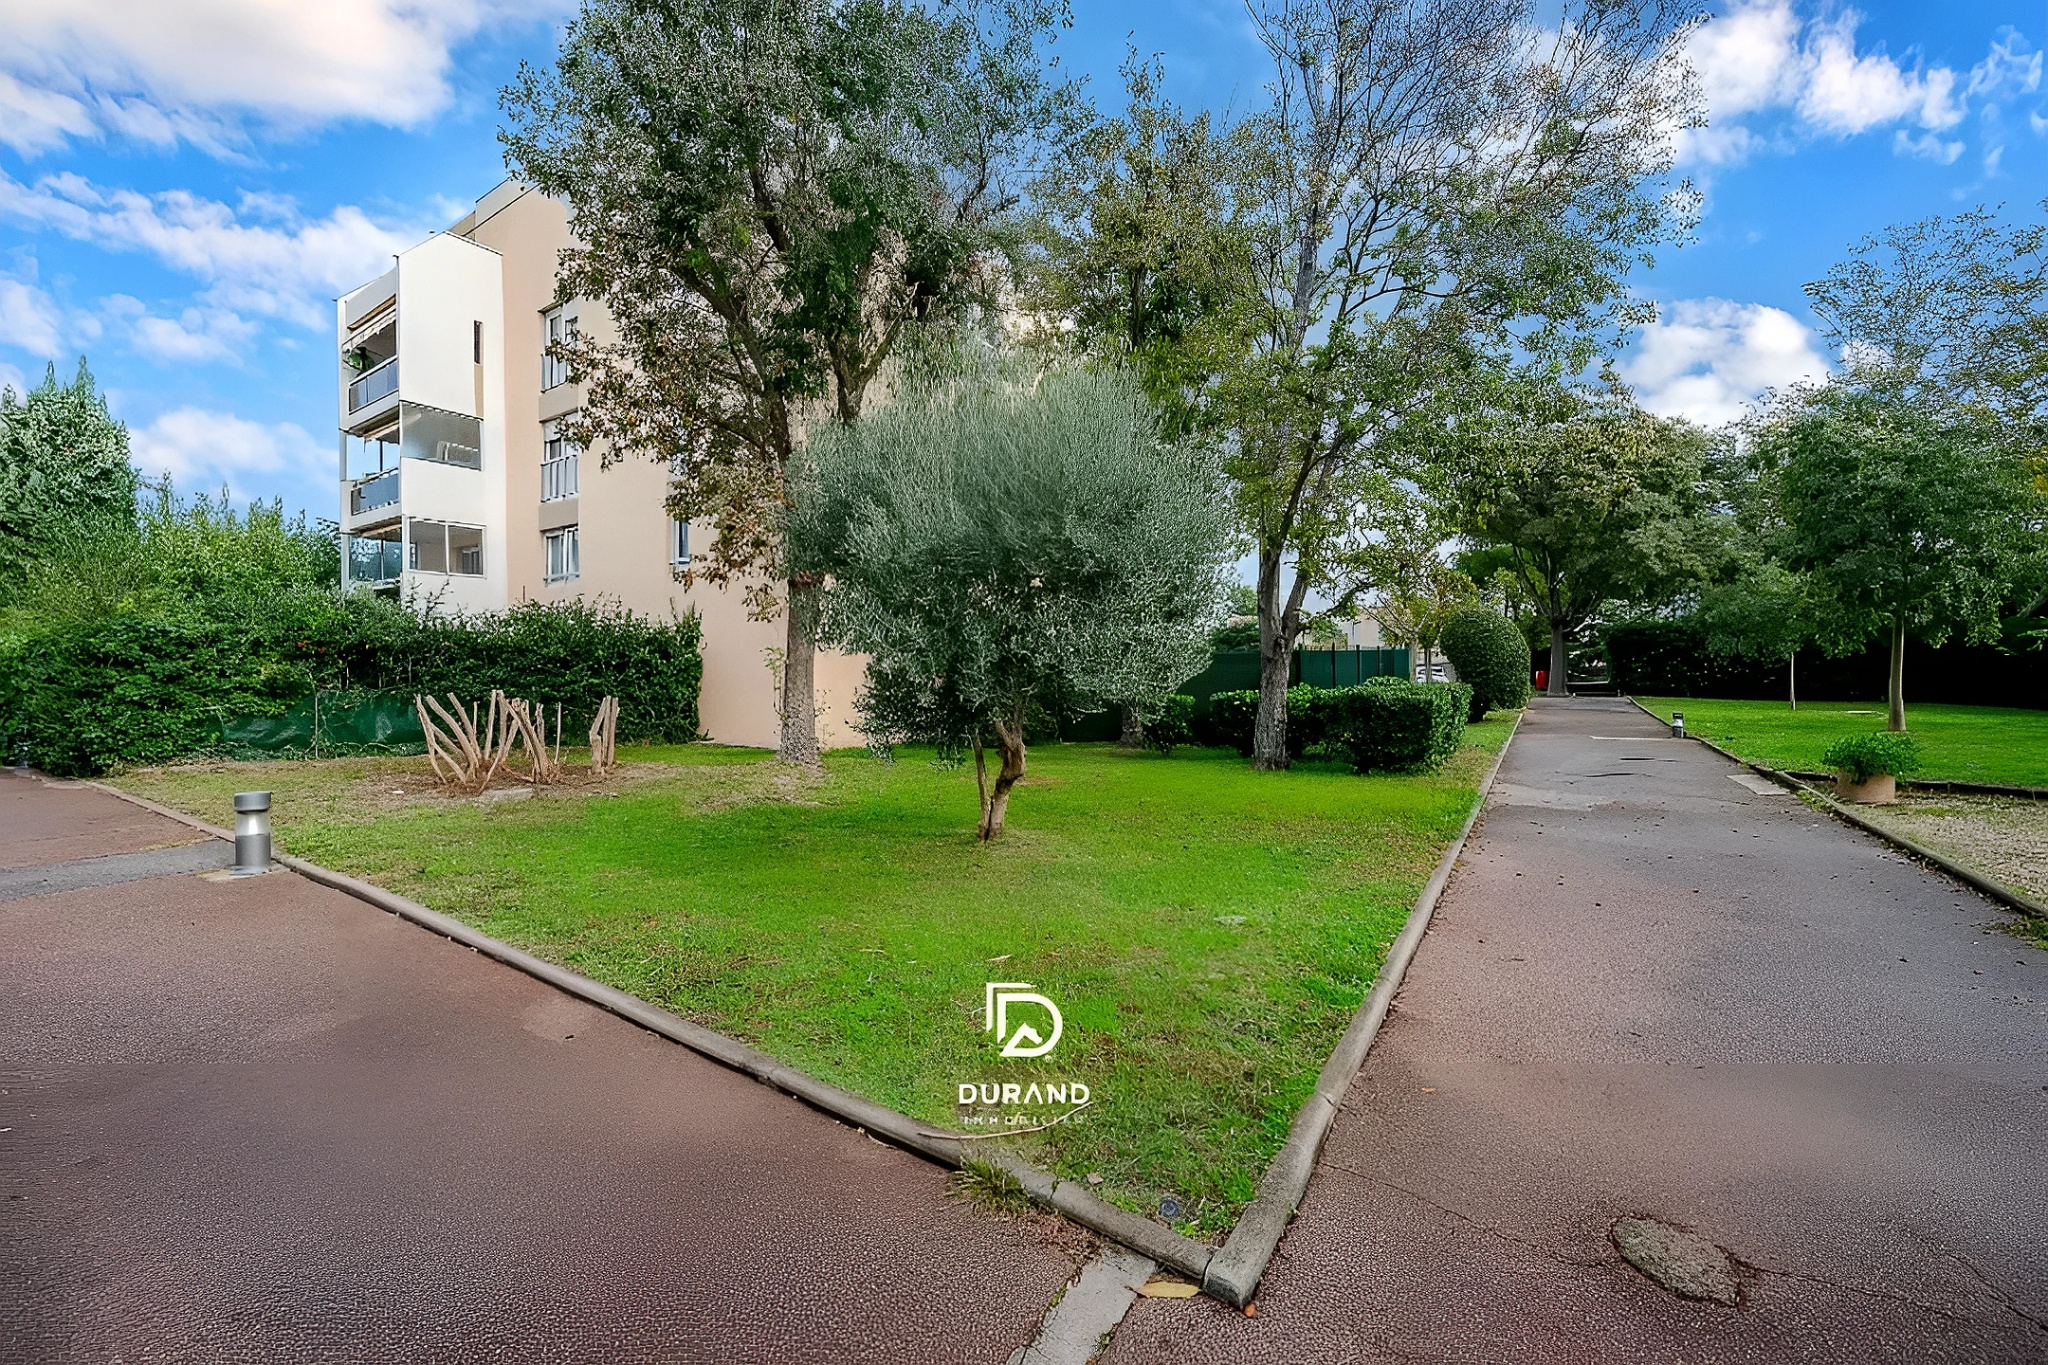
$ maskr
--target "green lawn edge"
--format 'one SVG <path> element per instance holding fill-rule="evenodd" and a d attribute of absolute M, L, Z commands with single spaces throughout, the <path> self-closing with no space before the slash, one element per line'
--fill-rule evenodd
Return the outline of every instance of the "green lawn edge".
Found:
<path fill-rule="evenodd" d="M 1794 712 L 1783 702 L 1639 696 L 1635 700 L 1667 722 L 1674 711 L 1684 712 L 1688 732 L 1705 738 L 1749 761 L 1788 771 L 1824 771 L 1821 755 L 1835 738 L 1885 729 L 1884 703 L 1802 701 Z M 1908 704 L 1907 729 L 1919 743 L 1925 765 L 1915 778 L 2005 785 L 2048 786 L 2048 711 L 1928 703 Z"/>
<path fill-rule="evenodd" d="M 858 750 L 827 755 L 824 779 L 810 782 L 757 752 L 702 745 L 626 751 L 623 778 L 604 787 L 481 806 L 429 796 L 419 759 L 199 765 L 118 775 L 121 788 L 218 823 L 234 789 L 271 787 L 280 849 L 389 888 L 527 951 L 758 1047 L 786 1064 L 929 1123 L 958 1126 L 957 1081 L 1087 1079 L 1099 1101 L 1073 1122 L 1001 1145 L 1068 1178 L 1102 1177 L 1096 1193 L 1146 1215 L 1175 1197 L 1179 1230 L 1201 1238 L 1227 1230 L 1248 1200 L 1439 858 L 1469 815 L 1479 780 L 1513 725 L 1505 715 L 1469 729 L 1467 747 L 1437 776 L 1359 777 L 1323 763 L 1262 775 L 1231 753 L 1128 754 L 1103 744 L 1038 747 L 1006 840 L 987 849 L 972 842 L 972 775 L 908 752 L 886 767 Z M 1033 981 L 1062 1003 L 1072 1043 L 1044 1063 L 997 1059 L 975 1020 L 986 979 Z"/>

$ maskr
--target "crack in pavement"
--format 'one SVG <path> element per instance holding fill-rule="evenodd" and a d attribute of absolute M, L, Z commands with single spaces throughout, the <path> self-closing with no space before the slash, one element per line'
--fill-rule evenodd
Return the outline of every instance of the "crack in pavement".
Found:
<path fill-rule="evenodd" d="M 1579 1259 L 1487 1223 L 1441 1203 L 1420 1192 L 1389 1180 L 1363 1172 L 1337 1162 L 1327 1160 L 1321 1163 L 1322 1168 L 1342 1172 L 1360 1180 L 1402 1193 L 1486 1233 L 1536 1252 L 1560 1263 L 1578 1268 L 1589 1268 L 1611 1271 L 1616 1267 L 1607 1259 Z"/>

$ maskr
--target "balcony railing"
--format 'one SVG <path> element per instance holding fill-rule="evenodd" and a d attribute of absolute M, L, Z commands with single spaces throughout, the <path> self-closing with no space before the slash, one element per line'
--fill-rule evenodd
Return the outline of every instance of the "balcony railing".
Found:
<path fill-rule="evenodd" d="M 403 546 L 401 541 L 350 537 L 348 561 L 349 577 L 352 582 L 381 584 L 398 581 L 404 567 Z"/>
<path fill-rule="evenodd" d="M 578 493 L 578 458 L 572 455 L 567 457 L 544 461 L 541 467 L 542 477 L 541 501 L 548 502 L 576 497 Z"/>
<path fill-rule="evenodd" d="M 351 515 L 359 516 L 370 511 L 396 504 L 400 500 L 399 471 L 392 469 L 358 481 L 350 491 Z"/>
<path fill-rule="evenodd" d="M 349 385 L 349 408 L 352 413 L 396 391 L 398 384 L 398 358 L 394 356 L 364 374 Z"/>

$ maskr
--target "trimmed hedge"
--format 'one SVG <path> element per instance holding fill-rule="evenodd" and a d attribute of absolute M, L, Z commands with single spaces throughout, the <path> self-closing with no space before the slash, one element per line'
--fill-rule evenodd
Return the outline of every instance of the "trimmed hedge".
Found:
<path fill-rule="evenodd" d="M 1460 748 L 1474 691 L 1468 684 L 1423 684 L 1393 680 L 1377 680 L 1365 686 L 1327 691 L 1318 700 L 1323 714 L 1324 748 L 1349 759 L 1357 772 L 1435 771 Z"/>
<path fill-rule="evenodd" d="M 127 616 L 93 621 L 0 645 L 0 735 L 11 752 L 54 774 L 83 776 L 116 766 L 155 763 L 219 748 L 223 725 L 253 717 L 282 717 L 320 688 L 448 693 L 479 701 L 494 687 L 550 706 L 560 702 L 571 725 L 585 725 L 606 693 L 620 697 L 620 739 L 684 741 L 697 737 L 701 661 L 697 618 L 658 621 L 608 605 L 522 603 L 503 614 L 422 621 L 394 605 L 327 594 L 289 594 L 218 619 L 174 620 Z"/>
<path fill-rule="evenodd" d="M 1299 760 L 1312 750 L 1347 759 L 1358 772 L 1434 771 L 1460 747 L 1473 690 L 1466 684 L 1421 684 L 1384 676 L 1355 687 L 1328 689 L 1298 685 L 1289 689 L 1287 734 L 1290 759 Z M 1194 727 L 1197 741 L 1219 747 L 1233 747 L 1247 757 L 1251 752 L 1258 697 L 1254 690 L 1215 694 Z"/>
<path fill-rule="evenodd" d="M 1533 689 L 1529 643 L 1519 627 L 1497 612 L 1475 606 L 1455 613 L 1446 624 L 1441 635 L 1442 649 L 1461 681 L 1472 689 L 1469 720 L 1477 723 L 1489 710 L 1513 710 L 1526 705 Z"/>

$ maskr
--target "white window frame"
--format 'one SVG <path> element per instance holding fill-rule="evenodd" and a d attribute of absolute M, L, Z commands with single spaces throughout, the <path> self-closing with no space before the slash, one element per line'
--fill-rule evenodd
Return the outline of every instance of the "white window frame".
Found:
<path fill-rule="evenodd" d="M 670 566 L 677 568 L 687 567 L 690 562 L 690 523 L 685 519 L 671 517 L 669 525 Z"/>
<path fill-rule="evenodd" d="M 580 578 L 580 538 L 578 525 L 568 525 L 543 532 L 544 570 L 544 581 L 550 583 L 567 582 Z"/>
<path fill-rule="evenodd" d="M 448 522 L 433 518 L 407 517 L 405 521 L 405 549 L 403 562 L 406 569 L 414 572 L 443 574 L 448 576 L 479 577 L 487 576 L 485 528 L 474 524 Z M 472 571 L 453 567 L 455 561 L 450 551 L 448 532 L 452 527 L 476 532 L 477 567 Z M 421 567 L 419 563 L 420 533 L 423 528 L 435 528 L 439 533 L 442 568 Z"/>
<path fill-rule="evenodd" d="M 574 305 L 565 304 L 543 311 L 543 339 L 541 389 L 547 391 L 570 381 L 568 362 L 553 355 L 550 348 L 559 342 L 573 341 L 579 332 L 577 315 Z"/>
<path fill-rule="evenodd" d="M 541 501 L 545 503 L 576 498 L 579 492 L 579 465 L 581 449 L 577 443 L 568 440 L 559 435 L 561 418 L 543 423 Z"/>

